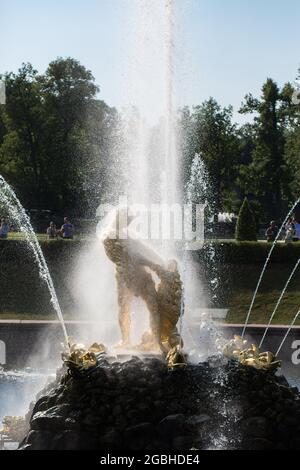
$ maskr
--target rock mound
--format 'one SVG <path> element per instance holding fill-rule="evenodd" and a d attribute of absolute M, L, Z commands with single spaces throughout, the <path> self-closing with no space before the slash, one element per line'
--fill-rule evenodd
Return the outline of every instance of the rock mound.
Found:
<path fill-rule="evenodd" d="M 59 372 L 56 381 L 40 393 L 37 401 L 28 412 L 29 430 L 20 446 L 21 450 L 58 450 L 93 449 L 109 451 L 125 450 L 129 451 L 142 450 L 156 451 L 199 449 L 300 449 L 300 402 L 298 390 L 290 387 L 283 377 L 278 377 L 271 373 L 243 367 L 233 362 L 227 364 L 205 363 L 189 365 L 184 369 L 169 371 L 163 361 L 157 358 L 143 358 L 133 357 L 125 362 L 110 362 L 104 355 L 96 367 L 87 374 L 72 376 L 65 369 Z"/>

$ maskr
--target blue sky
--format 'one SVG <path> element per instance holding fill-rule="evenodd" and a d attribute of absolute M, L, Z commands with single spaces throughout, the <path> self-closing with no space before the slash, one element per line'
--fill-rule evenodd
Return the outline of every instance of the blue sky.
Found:
<path fill-rule="evenodd" d="M 280 85 L 295 79 L 300 62 L 300 0 L 177 0 L 177 18 L 176 23 L 178 31 L 175 44 L 177 69 L 177 92 L 179 104 L 198 104 L 212 95 L 223 105 L 232 104 L 236 112 L 246 92 L 258 95 L 263 82 L 268 77 L 274 78 Z M 100 95 L 108 104 L 120 107 L 122 103 L 122 72 L 121 65 L 124 61 L 124 45 L 126 41 L 126 31 L 124 24 L 130 22 L 130 7 L 135 0 L 0 0 L 0 73 L 17 69 L 21 63 L 29 61 L 40 71 L 44 71 L 49 62 L 59 56 L 70 56 L 76 58 L 92 71 L 101 90 Z M 244 120 L 235 113 L 235 117 L 240 123 Z"/>

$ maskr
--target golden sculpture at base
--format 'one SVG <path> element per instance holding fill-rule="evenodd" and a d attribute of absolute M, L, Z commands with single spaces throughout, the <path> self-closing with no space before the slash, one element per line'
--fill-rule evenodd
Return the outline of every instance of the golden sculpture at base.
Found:
<path fill-rule="evenodd" d="M 120 225 L 120 211 L 127 211 L 127 208 L 119 208 L 116 212 L 113 226 L 107 230 L 102 240 L 107 257 L 115 264 L 119 311 L 119 323 L 122 339 L 118 347 L 153 352 L 159 352 L 166 355 L 175 348 L 177 356 L 183 345 L 181 337 L 177 329 L 177 324 L 181 313 L 182 291 L 182 284 L 176 260 L 169 260 L 166 264 L 163 260 L 159 263 L 152 261 L 158 258 L 157 254 L 137 240 L 128 238 L 128 232 L 121 232 L 127 229 L 128 224 Z M 141 343 L 136 346 L 131 346 L 130 335 L 131 320 L 130 315 L 130 305 L 133 297 L 140 297 L 145 303 L 150 315 L 150 332 L 144 333 Z M 159 277 L 159 284 L 155 285 L 153 274 Z"/>
<path fill-rule="evenodd" d="M 259 350 L 255 344 L 252 344 L 251 347 L 247 348 L 247 341 L 242 339 L 239 335 L 235 335 L 233 339 L 226 344 L 223 349 L 223 353 L 227 358 L 231 359 L 235 359 L 242 365 L 262 370 L 274 370 L 281 366 L 281 362 L 277 360 L 275 356 L 272 352 L 259 352 Z"/>
<path fill-rule="evenodd" d="M 177 345 L 170 349 L 166 357 L 167 364 L 169 369 L 182 368 L 186 367 L 187 363 L 186 356 L 183 351 L 180 345 Z"/>
<path fill-rule="evenodd" d="M 66 366 L 70 369 L 87 370 L 91 368 L 96 366 L 98 362 L 97 358 L 97 354 L 102 354 L 106 352 L 104 344 L 94 343 L 87 349 L 84 344 L 76 343 L 69 337 L 69 352 L 62 352 L 62 359 Z"/>

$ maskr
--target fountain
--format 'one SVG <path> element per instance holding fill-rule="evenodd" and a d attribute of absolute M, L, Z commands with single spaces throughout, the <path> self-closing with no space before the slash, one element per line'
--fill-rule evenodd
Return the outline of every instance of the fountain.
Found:
<path fill-rule="evenodd" d="M 138 240 L 134 235 L 136 206 L 143 204 L 147 214 L 153 202 L 165 207 L 182 203 L 183 197 L 180 190 L 179 153 L 176 141 L 174 71 L 175 0 L 152 0 L 150 10 L 148 1 L 132 2 L 134 10 L 130 17 L 137 27 L 130 30 L 135 34 L 129 67 L 126 95 L 130 103 L 138 106 L 139 112 L 125 111 L 123 118 L 123 133 L 114 150 L 122 156 L 125 148 L 127 168 L 120 166 L 120 181 L 115 181 L 114 200 L 125 195 L 128 202 L 126 210 L 132 218 L 125 224 L 115 224 L 115 235 L 110 225 L 105 224 L 95 245 L 102 253 L 104 262 L 110 261 L 110 268 L 97 277 L 97 286 L 104 285 L 108 287 L 103 295 L 108 296 L 118 287 L 118 303 L 102 314 L 116 324 L 113 314 L 118 311 L 122 342 L 115 348 L 108 348 L 102 335 L 89 347 L 67 338 L 61 312 L 47 267 L 27 217 L 9 186 L 2 180 L 2 200 L 10 207 L 26 234 L 51 293 L 51 298 L 70 348 L 62 354 L 63 364 L 55 379 L 38 394 L 36 402 L 31 404 L 25 419 L 26 433 L 20 445 L 21 450 L 74 450 L 81 449 L 111 451 L 170 451 L 219 448 L 234 449 L 300 449 L 300 443 L 297 435 L 300 407 L 298 391 L 290 387 L 283 377 L 274 373 L 280 365 L 272 353 L 260 353 L 254 345 L 248 347 L 243 338 L 236 338 L 228 344 L 221 340 L 215 354 L 198 363 L 192 363 L 186 356 L 190 339 L 184 339 L 185 353 L 182 349 L 182 330 L 186 323 L 183 314 L 189 307 L 187 272 L 191 267 L 189 255 L 178 251 L 175 239 L 161 237 L 155 240 Z M 153 101 L 152 107 L 159 103 L 163 116 L 152 133 L 142 116 L 149 103 L 147 95 L 156 82 L 160 93 Z M 141 343 L 133 344 L 130 325 L 133 296 L 138 300 L 136 307 L 140 318 L 150 318 L 148 331 L 144 332 Z M 255 296 L 273 249 L 273 244 L 256 289 Z M 252 301 L 243 332 L 244 337 L 254 300 Z M 208 252 L 213 262 L 214 253 L 210 246 Z M 113 213 L 119 216 L 122 211 L 120 206 Z M 202 166 L 196 155 L 195 166 Z M 129 96 L 133 90 L 137 102 Z M 196 289 L 198 280 L 192 279 Z M 96 306 L 100 313 L 100 302 Z"/>

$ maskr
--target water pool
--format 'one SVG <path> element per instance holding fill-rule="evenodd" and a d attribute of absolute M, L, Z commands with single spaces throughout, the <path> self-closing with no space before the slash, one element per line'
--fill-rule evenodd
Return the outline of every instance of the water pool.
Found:
<path fill-rule="evenodd" d="M 31 401 L 35 399 L 36 395 L 44 386 L 48 380 L 55 377 L 55 372 L 51 371 L 42 371 L 27 370 L 23 371 L 0 371 L 0 421 L 1 423 L 4 416 L 24 416 L 27 412 Z"/>

